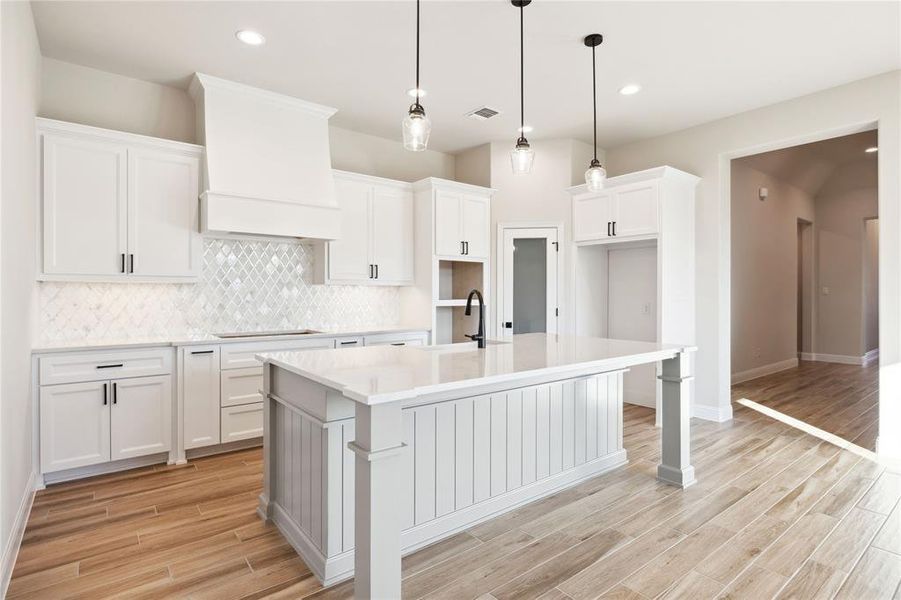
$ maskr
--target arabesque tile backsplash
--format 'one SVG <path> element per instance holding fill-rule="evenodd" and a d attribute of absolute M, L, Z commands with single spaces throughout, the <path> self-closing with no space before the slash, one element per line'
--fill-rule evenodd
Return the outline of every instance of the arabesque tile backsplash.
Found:
<path fill-rule="evenodd" d="M 44 282 L 38 284 L 39 309 L 37 339 L 40 344 L 68 341 L 166 337 L 233 331 L 283 330 L 305 327 L 319 329 L 391 327 L 400 321 L 398 288 L 389 287 L 314 285 L 312 281 L 313 246 L 288 241 L 205 238 L 202 270 L 199 282 L 192 284 L 117 283 L 76 283 Z"/>

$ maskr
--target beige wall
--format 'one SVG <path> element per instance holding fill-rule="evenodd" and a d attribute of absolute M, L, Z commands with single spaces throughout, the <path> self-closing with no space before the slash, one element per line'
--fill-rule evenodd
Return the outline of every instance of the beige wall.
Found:
<path fill-rule="evenodd" d="M 404 149 L 400 141 L 369 135 L 335 127 L 330 127 L 331 162 L 334 168 L 410 182 L 429 177 L 454 179 L 454 156 L 432 150 L 420 152 L 411 152 Z M 398 135 L 400 135 L 400 121 L 398 121 Z"/>
<path fill-rule="evenodd" d="M 607 163 L 612 176 L 667 163 L 701 177 L 697 199 L 697 301 L 698 324 L 695 403 L 706 413 L 725 419 L 731 415 L 730 388 L 730 246 L 729 159 L 866 129 L 868 123 L 879 122 L 879 193 L 881 230 L 880 243 L 880 311 L 881 327 L 880 352 L 882 363 L 880 382 L 882 393 L 896 400 L 880 402 L 880 424 L 901 423 L 901 259 L 901 182 L 899 176 L 901 129 L 899 118 L 901 71 L 895 71 L 680 131 L 607 150 Z M 901 431 L 893 436 L 880 435 L 880 450 L 901 459 Z"/>
<path fill-rule="evenodd" d="M 815 345 L 815 353 L 857 358 L 866 353 L 865 336 L 864 275 L 866 239 L 865 232 L 865 219 L 878 216 L 876 160 L 865 160 L 836 169 L 817 194 L 815 224 L 817 255 L 817 290 L 816 307 L 817 321 Z"/>
<path fill-rule="evenodd" d="M 28 488 L 33 469 L 32 425 L 33 407 L 30 381 L 31 361 L 30 353 L 36 301 L 34 277 L 35 246 L 36 144 L 34 130 L 34 119 L 39 100 L 41 56 L 29 3 L 3 1 L 0 5 L 0 43 L 2 47 L 2 80 L 0 92 L 2 143 L 0 147 L 0 546 L 3 550 L 4 569 L 12 567 L 6 561 L 13 559 L 6 554 L 20 506 L 32 491 Z"/>
<path fill-rule="evenodd" d="M 39 114 L 44 117 L 144 135 L 188 142 L 195 141 L 193 101 L 184 90 L 131 78 L 45 57 L 42 62 L 42 87 Z"/>
<path fill-rule="evenodd" d="M 43 58 L 40 116 L 151 136 L 190 142 L 196 142 L 194 103 L 185 90 L 140 80 L 52 59 Z M 332 126 L 330 134 L 332 164 L 334 168 L 412 182 L 430 176 L 449 178 L 454 177 L 454 156 L 432 150 L 413 154 L 404 150 L 400 141 L 368 135 Z"/>
<path fill-rule="evenodd" d="M 732 233 L 731 259 L 732 263 L 731 314 L 732 330 L 731 345 L 732 375 L 738 374 L 797 358 L 797 308 L 798 272 L 796 258 L 798 250 L 798 218 L 813 223 L 815 215 L 814 199 L 801 189 L 749 167 L 740 160 L 732 161 L 731 183 Z M 768 187 L 768 198 L 763 202 L 758 199 L 759 187 Z"/>

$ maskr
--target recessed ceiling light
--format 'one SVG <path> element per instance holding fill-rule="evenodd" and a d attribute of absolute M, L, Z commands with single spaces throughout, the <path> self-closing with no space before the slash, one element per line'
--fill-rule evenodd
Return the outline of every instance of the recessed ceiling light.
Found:
<path fill-rule="evenodd" d="M 873 146 L 875 147 L 870 147 L 865 150 L 866 153 L 874 153 L 878 151 L 878 147 L 877 147 Z"/>
<path fill-rule="evenodd" d="M 427 91 L 423 89 L 419 88 L 409 88 L 406 93 L 412 98 L 417 98 L 417 97 L 421 98 L 427 96 Z"/>
<path fill-rule="evenodd" d="M 638 84 L 628 84 L 619 89 L 619 93 L 622 95 L 633 95 L 637 93 L 643 88 Z"/>
<path fill-rule="evenodd" d="M 238 30 L 235 35 L 237 39 L 246 44 L 253 46 L 258 46 L 265 43 L 265 37 L 261 34 L 252 30 Z"/>
<path fill-rule="evenodd" d="M 530 133 L 533 131 L 533 127 L 529 125 L 525 125 L 517 129 L 518 132 L 523 133 Z"/>

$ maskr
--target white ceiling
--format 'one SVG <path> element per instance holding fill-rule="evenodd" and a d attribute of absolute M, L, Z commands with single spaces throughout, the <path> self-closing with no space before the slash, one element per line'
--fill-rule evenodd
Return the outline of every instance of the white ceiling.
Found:
<path fill-rule="evenodd" d="M 526 122 L 534 126 L 531 138 L 570 137 L 591 141 L 591 90 L 590 51 L 580 41 L 587 33 L 601 32 L 606 40 L 598 49 L 599 146 L 606 148 L 698 124 L 901 67 L 898 2 L 603 2 L 536 0 L 526 10 Z M 404 90 L 413 87 L 414 5 L 411 1 L 329 2 L 32 2 L 43 55 L 154 82 L 185 87 L 192 72 L 199 71 L 336 107 L 335 125 L 399 140 L 400 123 L 409 102 Z M 519 120 L 518 13 L 507 0 L 425 1 L 422 7 L 422 87 L 429 92 L 423 103 L 433 122 L 431 148 L 452 152 L 489 141 L 515 138 Z M 247 47 L 233 38 L 236 29 L 255 28 L 268 38 L 264 47 Z M 487 123 L 467 119 L 462 114 L 485 103 L 504 112 Z M 629 81 L 641 83 L 643 91 L 629 98 L 616 92 Z"/>
<path fill-rule="evenodd" d="M 844 166 L 865 161 L 876 164 L 878 153 L 865 153 L 866 148 L 878 147 L 878 137 L 876 129 L 859 133 L 791 147 L 744 157 L 736 161 L 746 166 L 769 175 L 803 190 L 810 195 L 816 195 L 837 169 Z"/>

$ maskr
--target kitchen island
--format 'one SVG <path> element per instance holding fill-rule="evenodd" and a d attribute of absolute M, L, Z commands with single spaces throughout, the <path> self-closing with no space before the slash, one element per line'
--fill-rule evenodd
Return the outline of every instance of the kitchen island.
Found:
<path fill-rule="evenodd" d="M 425 347 L 382 347 L 259 354 L 264 364 L 264 490 L 260 498 L 260 516 L 273 521 L 325 586 L 355 575 L 356 598 L 401 598 L 401 556 L 521 505 L 627 463 L 622 441 L 622 374 L 634 365 L 662 362 L 662 455 L 658 479 L 684 488 L 695 481 L 689 458 L 689 346 L 545 334 L 526 334 L 479 349 L 475 343 Z"/>

